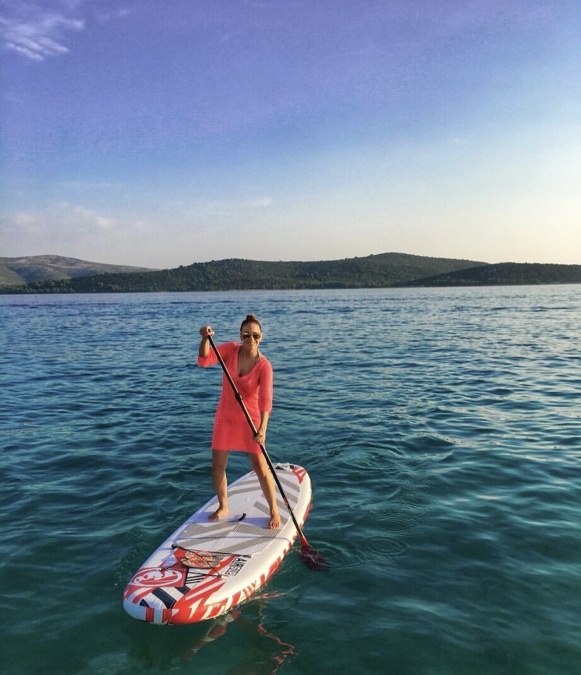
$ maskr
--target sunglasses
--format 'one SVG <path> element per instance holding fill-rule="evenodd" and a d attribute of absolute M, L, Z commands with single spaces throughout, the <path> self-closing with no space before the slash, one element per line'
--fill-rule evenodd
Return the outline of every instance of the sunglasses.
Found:
<path fill-rule="evenodd" d="M 243 332 L 241 335 L 242 339 L 244 340 L 248 339 L 252 337 L 254 340 L 258 340 L 261 338 L 261 334 L 257 333 Z"/>

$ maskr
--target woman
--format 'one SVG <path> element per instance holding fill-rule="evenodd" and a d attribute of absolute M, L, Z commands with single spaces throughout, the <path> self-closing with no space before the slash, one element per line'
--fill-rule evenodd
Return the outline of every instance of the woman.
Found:
<path fill-rule="evenodd" d="M 219 505 L 217 510 L 210 517 L 210 521 L 224 518 L 228 513 L 226 468 L 230 451 L 243 451 L 248 453 L 251 465 L 257 476 L 270 509 L 269 529 L 280 528 L 280 517 L 277 504 L 273 478 L 260 446 L 265 443 L 266 432 L 272 407 L 273 385 L 273 373 L 271 363 L 258 351 L 262 336 L 261 326 L 255 315 L 248 315 L 241 324 L 240 332 L 241 344 L 234 342 L 222 344 L 218 349 L 243 399 L 257 430 L 254 436 L 230 384 L 223 374 L 222 391 L 216 412 L 212 440 L 212 478 Z M 207 339 L 215 333 L 208 324 L 200 329 L 201 339 L 197 364 L 203 367 L 215 365 L 218 360 Z"/>

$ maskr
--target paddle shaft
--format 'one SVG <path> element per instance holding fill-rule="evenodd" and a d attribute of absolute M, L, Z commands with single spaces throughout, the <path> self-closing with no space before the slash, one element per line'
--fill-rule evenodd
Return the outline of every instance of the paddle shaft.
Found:
<path fill-rule="evenodd" d="M 257 432 L 255 424 L 229 371 L 211 336 L 207 335 L 209 342 L 234 392 L 236 398 L 255 436 Z M 261 450 L 276 483 L 294 524 L 300 537 L 302 545 L 309 546 L 305 536 L 296 518 L 272 463 L 264 444 L 259 444 Z"/>

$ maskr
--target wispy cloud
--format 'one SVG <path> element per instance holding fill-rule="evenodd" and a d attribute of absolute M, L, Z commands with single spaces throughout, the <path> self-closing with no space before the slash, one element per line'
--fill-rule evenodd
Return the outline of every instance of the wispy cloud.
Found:
<path fill-rule="evenodd" d="M 95 11 L 95 18 L 101 23 L 106 23 L 117 19 L 121 19 L 133 13 L 134 10 L 127 7 L 116 7 L 115 9 L 108 11 L 103 10 L 99 9 Z"/>
<path fill-rule="evenodd" d="M 69 51 L 66 42 L 67 33 L 82 31 L 85 26 L 85 21 L 77 15 L 77 11 L 81 3 L 74 0 L 60 0 L 47 7 L 34 2 L 15 3 L 11 1 L 0 0 L 0 35 L 4 49 L 14 52 L 33 61 L 43 61 L 48 58 L 64 54 Z"/>
<path fill-rule="evenodd" d="M 273 204 L 273 199 L 269 197 L 260 197 L 258 198 L 249 199 L 244 202 L 244 206 L 251 208 L 267 208 Z"/>
<path fill-rule="evenodd" d="M 20 211 L 15 213 L 2 215 L 0 219 L 0 233 L 8 237 L 18 233 L 22 235 L 35 235 L 53 230 L 68 236 L 73 232 L 78 233 L 96 234 L 113 231 L 118 227 L 115 220 L 83 205 L 61 202 L 51 205 L 44 210 L 34 211 Z"/>
<path fill-rule="evenodd" d="M 113 220 L 100 214 L 93 210 L 80 205 L 72 206 L 68 204 L 63 204 L 64 208 L 69 210 L 80 226 L 93 230 L 104 231 L 114 229 L 115 223 Z"/>

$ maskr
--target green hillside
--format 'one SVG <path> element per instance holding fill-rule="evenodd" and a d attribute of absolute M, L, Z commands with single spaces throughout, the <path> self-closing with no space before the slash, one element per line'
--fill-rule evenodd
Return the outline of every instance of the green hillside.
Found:
<path fill-rule="evenodd" d="M 521 285 L 581 283 L 581 265 L 544 264 L 534 263 L 500 263 L 453 271 L 417 281 L 409 285 L 420 286 L 481 286 L 504 285 Z"/>
<path fill-rule="evenodd" d="M 85 271 L 95 264 L 72 260 L 75 264 L 59 263 L 58 257 L 46 256 L 51 264 L 45 267 L 37 260 L 27 268 L 27 275 L 37 275 L 41 278 L 25 285 L 0 285 L 0 293 L 95 293 L 254 290 L 369 288 L 419 286 L 468 286 L 581 283 L 581 265 L 505 263 L 491 265 L 473 261 L 417 256 L 398 253 L 386 253 L 366 257 L 327 261 L 305 262 L 280 262 L 230 259 L 200 263 L 162 271 L 141 271 L 137 268 L 123 268 L 122 272 L 87 275 Z M 65 269 L 70 276 L 58 278 L 59 269 Z M 11 274 L 17 274 L 17 268 L 10 268 Z M 18 284 L 13 275 L 11 284 Z"/>
<path fill-rule="evenodd" d="M 276 262 L 233 259 L 194 264 L 173 269 L 154 272 L 136 272 L 61 279 L 49 279 L 34 282 L 19 288 L 4 288 L 0 292 L 59 293 L 138 292 L 274 289 L 364 288 L 404 285 L 418 279 L 439 275 L 484 264 L 472 261 L 424 257 L 398 253 L 387 253 L 358 258 L 328 261 L 306 262 Z"/>
<path fill-rule="evenodd" d="M 26 256 L 13 258 L 5 257 L 0 257 L 0 287 L 8 285 L 21 285 L 39 281 L 74 278 L 89 276 L 106 273 L 128 273 L 148 271 L 152 271 L 145 268 L 122 265 L 115 265 L 90 262 L 74 258 L 52 255 L 40 255 L 38 256 Z"/>

